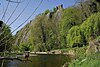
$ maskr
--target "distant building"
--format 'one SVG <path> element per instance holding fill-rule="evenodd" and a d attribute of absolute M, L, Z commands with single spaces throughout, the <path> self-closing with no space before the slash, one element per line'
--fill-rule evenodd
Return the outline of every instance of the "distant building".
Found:
<path fill-rule="evenodd" d="M 63 4 L 60 4 L 62 5 L 56 6 L 56 10 L 62 10 L 63 8 Z"/>
<path fill-rule="evenodd" d="M 62 11 L 63 11 L 63 4 L 62 4 L 56 7 L 57 10 L 55 14 L 55 20 L 58 20 L 59 21 L 61 19 L 61 16 L 62 16 Z M 58 19 L 59 19 L 59 20 Z"/>
<path fill-rule="evenodd" d="M 49 12 L 47 15 L 48 19 L 49 19 L 53 17 L 54 19 L 54 13 L 56 18 L 57 17 L 58 20 L 61 16 L 61 13 L 63 9 L 63 4 L 62 4 L 58 6 L 56 6 L 56 12 Z"/>

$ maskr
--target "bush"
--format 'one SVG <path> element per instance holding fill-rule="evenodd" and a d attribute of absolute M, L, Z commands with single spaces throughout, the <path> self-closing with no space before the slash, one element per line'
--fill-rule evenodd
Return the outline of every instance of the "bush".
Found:
<path fill-rule="evenodd" d="M 81 24 L 78 28 L 78 26 L 74 26 L 68 31 L 67 38 L 67 44 L 71 46 L 72 47 L 76 47 L 76 46 L 80 47 L 87 44 L 88 41 L 89 43 L 89 41 L 94 39 L 98 37 L 99 35 L 100 37 L 100 13 L 99 12 L 97 13 L 92 15 L 85 21 L 83 22 L 85 23 Z"/>
<path fill-rule="evenodd" d="M 22 42 L 19 47 L 19 50 L 22 51 L 29 51 L 33 48 L 31 48 L 32 46 L 33 45 L 27 42 Z"/>
<path fill-rule="evenodd" d="M 100 52 L 98 52 L 94 54 L 85 58 L 81 60 L 77 60 L 73 63 L 68 66 L 70 67 L 99 67 L 100 66 L 99 62 L 100 64 Z"/>

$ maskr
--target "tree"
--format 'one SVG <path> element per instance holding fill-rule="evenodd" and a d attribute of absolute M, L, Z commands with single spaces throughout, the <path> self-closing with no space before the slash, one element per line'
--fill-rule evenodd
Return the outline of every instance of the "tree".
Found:
<path fill-rule="evenodd" d="M 0 51 L 4 51 L 5 49 L 6 46 L 6 50 L 10 51 L 11 50 L 11 46 L 13 42 L 13 37 L 11 33 L 10 27 L 8 27 L 5 23 L 4 26 L 2 30 L 3 32 L 4 33 L 0 34 L 0 44 L 1 48 L 0 46 Z M 2 41 L 2 39 L 3 39 L 3 40 Z"/>
<path fill-rule="evenodd" d="M 19 49 L 21 51 L 31 51 L 32 47 L 32 44 L 29 42 L 22 42 L 21 44 L 20 42 Z"/>
<path fill-rule="evenodd" d="M 100 12 L 97 13 L 92 15 L 81 25 L 82 31 L 83 31 L 87 41 L 89 41 L 91 38 L 94 39 L 98 36 L 100 35 L 100 26 L 99 28 L 100 22 L 99 23 L 100 19 L 99 16 L 100 18 Z"/>
<path fill-rule="evenodd" d="M 50 11 L 48 8 L 44 13 L 45 15 L 49 13 Z"/>
<path fill-rule="evenodd" d="M 61 37 L 59 38 L 61 38 L 61 42 L 62 46 L 66 45 L 67 43 L 67 39 L 66 41 L 67 38 L 66 37 L 68 33 L 68 30 L 72 27 L 78 25 L 82 23 L 82 22 L 81 18 L 82 20 L 81 15 L 82 17 L 80 10 L 79 9 L 74 7 L 72 7 L 65 9 L 63 12 L 61 22 L 59 24 L 60 33 Z"/>
<path fill-rule="evenodd" d="M 57 28 L 58 24 L 57 26 L 58 22 L 57 24 L 58 21 L 53 18 L 50 20 L 47 19 L 46 15 L 40 15 L 42 16 L 38 16 L 34 22 L 34 23 L 31 30 L 32 34 L 31 34 L 33 38 L 32 37 L 33 41 L 34 49 L 36 51 L 49 51 L 53 49 L 59 48 L 60 47 L 58 37 L 58 28 L 57 30 L 58 26 Z"/>
<path fill-rule="evenodd" d="M 53 12 L 56 12 L 57 10 L 57 8 L 53 8 Z"/>
<path fill-rule="evenodd" d="M 67 37 L 67 45 L 73 47 L 83 47 L 81 46 L 86 45 L 86 43 L 85 36 L 84 36 L 82 31 L 81 31 L 80 27 L 76 26 L 72 27 L 68 32 Z"/>
<path fill-rule="evenodd" d="M 88 42 L 89 44 L 89 40 L 90 41 L 97 38 L 99 35 L 100 37 L 100 26 L 99 28 L 100 22 L 100 13 L 99 12 L 97 13 L 92 15 L 85 21 L 79 26 L 74 26 L 68 31 L 67 38 L 67 45 L 73 47 L 77 47 L 75 46 L 81 47 L 79 46 L 87 45 Z"/>

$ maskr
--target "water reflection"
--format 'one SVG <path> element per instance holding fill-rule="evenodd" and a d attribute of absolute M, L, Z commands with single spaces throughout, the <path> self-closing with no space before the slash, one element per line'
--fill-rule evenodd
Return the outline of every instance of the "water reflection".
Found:
<path fill-rule="evenodd" d="M 33 62 L 27 61 L 27 62 L 21 62 L 21 61 L 13 60 L 13 61 L 5 61 L 5 63 L 4 63 L 4 67 L 61 67 L 66 61 L 67 59 L 66 56 L 63 55 L 37 55 L 37 56 L 33 56 L 33 57 L 28 58 Z M 24 58 L 21 58 L 21 59 L 24 59 Z M 0 62 L 0 63 L 2 63 Z M 0 65 L 1 65 L 1 64 Z"/>

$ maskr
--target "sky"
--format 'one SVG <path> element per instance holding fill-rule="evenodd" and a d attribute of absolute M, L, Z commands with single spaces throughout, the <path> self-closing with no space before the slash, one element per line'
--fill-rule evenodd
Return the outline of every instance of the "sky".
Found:
<path fill-rule="evenodd" d="M 19 5 L 14 13 L 8 22 L 7 21 L 10 16 L 14 10 L 18 3 L 9 2 L 9 5 L 7 10 L 5 14 L 5 15 L 4 14 L 5 11 L 8 3 L 8 1 L 4 0 L 0 0 L 0 19 L 3 21 L 8 25 L 12 22 L 14 21 L 14 23 L 11 25 L 10 24 L 11 30 L 11 31 L 15 30 L 20 24 L 26 21 L 26 23 L 19 28 L 14 32 L 11 34 L 17 34 L 15 33 L 19 30 L 29 22 L 31 21 L 29 20 L 33 20 L 35 17 L 37 15 L 44 12 L 44 11 L 48 9 L 51 10 L 55 7 L 59 5 L 63 4 L 63 8 L 67 8 L 73 6 L 75 4 L 75 0 L 43 0 L 43 2 L 42 3 L 32 16 L 30 18 L 27 22 L 26 20 L 28 17 L 29 19 L 29 17 L 39 4 L 41 1 L 42 0 L 10 0 L 13 1 L 21 1 L 21 3 L 19 3 Z M 29 4 L 25 10 L 16 21 L 13 20 L 17 19 L 16 18 L 22 11 L 24 9 L 28 2 L 29 2 Z M 4 16 L 4 18 L 3 16 L 3 14 Z M 2 16 L 3 18 L 2 20 Z"/>

